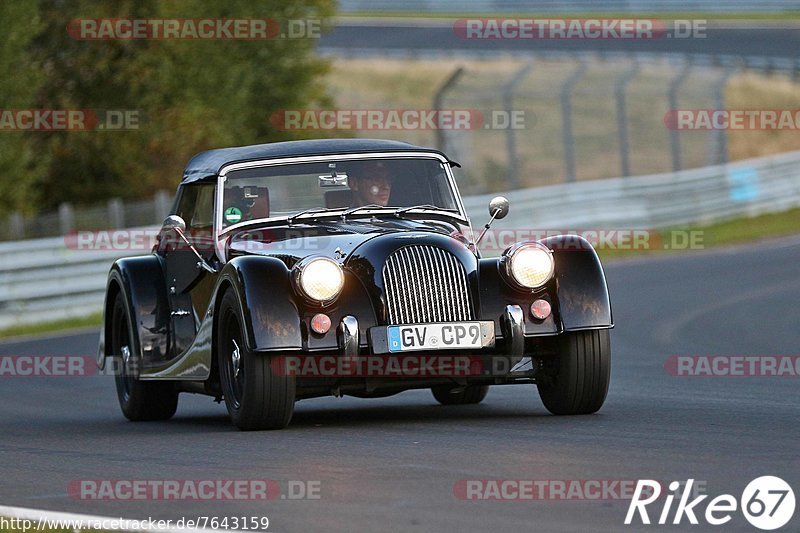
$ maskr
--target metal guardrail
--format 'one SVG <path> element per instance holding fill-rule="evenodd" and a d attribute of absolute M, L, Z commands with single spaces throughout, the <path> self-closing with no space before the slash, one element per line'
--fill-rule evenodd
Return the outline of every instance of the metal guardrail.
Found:
<path fill-rule="evenodd" d="M 495 230 L 524 230 L 653 229 L 719 221 L 740 216 L 752 216 L 800 207 L 800 151 L 673 173 L 569 183 L 506 192 L 511 203 L 509 216 L 493 225 Z M 44 322 L 71 317 L 85 316 L 101 311 L 107 272 L 114 259 L 121 256 L 142 254 L 142 251 L 84 251 L 68 247 L 65 237 L 0 243 L 0 329 L 17 324 Z M 465 197 L 464 202 L 477 230 L 488 219 L 487 206 L 493 194 Z"/>
<path fill-rule="evenodd" d="M 0 328 L 21 324 L 38 323 L 91 315 L 101 310 L 106 279 L 110 266 L 117 257 L 142 253 L 138 251 L 125 253 L 118 250 L 92 251 L 78 250 L 68 247 L 64 236 L 41 239 L 4 242 L 0 243 Z"/>
<path fill-rule="evenodd" d="M 694 223 L 711 223 L 741 216 L 753 216 L 800 207 L 800 151 L 671 173 L 560 184 L 515 191 L 506 194 L 511 202 L 511 210 L 508 216 L 495 224 L 495 228 L 534 229 L 656 229 L 683 226 Z M 465 197 L 465 205 L 475 224 L 487 218 L 487 204 L 494 194 Z"/>

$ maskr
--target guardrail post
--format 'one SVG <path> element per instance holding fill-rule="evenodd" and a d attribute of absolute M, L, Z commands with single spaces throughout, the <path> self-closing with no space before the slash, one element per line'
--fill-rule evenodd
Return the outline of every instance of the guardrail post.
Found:
<path fill-rule="evenodd" d="M 679 89 L 689 75 L 692 67 L 691 61 L 687 58 L 683 67 L 671 81 L 668 88 L 668 111 L 672 112 L 678 109 L 677 94 Z M 680 144 L 679 131 L 674 126 L 670 131 L 670 141 L 672 161 L 672 167 L 674 172 L 680 171 L 682 167 L 681 160 L 681 151 Z"/>
<path fill-rule="evenodd" d="M 728 163 L 727 132 L 723 129 L 714 129 L 708 154 L 707 163 L 708 165 Z M 715 108 L 722 111 L 725 107 L 725 88 L 727 83 L 730 78 L 738 69 L 734 67 L 727 67 L 714 85 L 714 90 Z"/>
<path fill-rule="evenodd" d="M 158 190 L 154 197 L 154 211 L 156 220 L 154 222 L 157 224 L 161 224 L 170 212 L 171 206 L 169 194 L 166 191 Z"/>
<path fill-rule="evenodd" d="M 572 112 L 571 107 L 571 94 L 574 86 L 585 74 L 587 67 L 585 60 L 581 58 L 577 67 L 567 78 L 562 85 L 560 92 L 560 98 L 562 113 L 563 137 L 566 178 L 568 182 L 574 182 L 576 178 L 574 147 L 574 139 L 572 129 L 571 116 Z"/>
<path fill-rule="evenodd" d="M 60 203 L 58 210 L 59 227 L 61 235 L 67 235 L 73 230 L 75 225 L 74 212 L 72 205 L 68 203 Z"/>
<path fill-rule="evenodd" d="M 503 101 L 504 109 L 509 119 L 508 127 L 506 130 L 506 140 L 508 156 L 508 171 L 507 178 L 509 190 L 515 190 L 519 188 L 518 170 L 516 154 L 516 150 L 515 131 L 511 123 L 511 119 L 513 111 L 513 96 L 516 88 L 528 74 L 533 67 L 533 63 L 529 62 L 515 73 L 509 82 L 504 86 L 503 95 Z"/>
<path fill-rule="evenodd" d="M 124 207 L 122 201 L 118 198 L 113 198 L 108 201 L 108 207 L 109 221 L 112 228 L 121 228 L 125 227 Z"/>
<path fill-rule="evenodd" d="M 24 219 L 21 213 L 16 211 L 9 215 L 8 222 L 8 229 L 9 231 L 8 238 L 12 240 L 19 240 L 24 239 Z"/>
<path fill-rule="evenodd" d="M 464 74 L 464 67 L 458 67 L 448 78 L 437 91 L 433 100 L 433 107 L 436 112 L 437 110 L 437 119 L 442 108 L 444 96 L 457 82 L 459 78 Z M 446 151 L 446 135 L 444 130 L 437 127 L 436 132 L 436 145 L 438 150 L 442 151 Z"/>
<path fill-rule="evenodd" d="M 626 105 L 626 95 L 625 91 L 627 86 L 639 72 L 640 66 L 636 58 L 632 58 L 633 63 L 629 68 L 615 83 L 616 110 L 620 157 L 621 171 L 621 175 L 625 177 L 630 176 L 629 152 Z"/>

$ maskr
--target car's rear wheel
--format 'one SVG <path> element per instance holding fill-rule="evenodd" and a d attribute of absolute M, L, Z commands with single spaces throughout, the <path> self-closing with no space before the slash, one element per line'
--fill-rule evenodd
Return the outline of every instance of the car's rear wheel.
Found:
<path fill-rule="evenodd" d="M 447 405 L 457 405 L 478 404 L 485 398 L 488 392 L 488 386 L 471 385 L 469 386 L 456 386 L 446 385 L 431 388 L 434 397 L 440 404 Z"/>
<path fill-rule="evenodd" d="M 611 359 L 610 330 L 604 329 L 564 333 L 557 340 L 557 352 L 554 371 L 549 377 L 538 384 L 539 394 L 546 408 L 552 413 L 558 415 L 590 414 L 599 410 L 606 399 L 610 379 Z"/>
<path fill-rule="evenodd" d="M 110 347 L 115 370 L 115 380 L 119 404 L 125 417 L 133 421 L 148 421 L 169 419 L 175 414 L 178 402 L 178 391 L 175 382 L 141 381 L 135 377 L 134 366 L 140 363 L 132 358 L 131 325 L 123 295 L 121 293 L 116 296 L 112 309 Z"/>
<path fill-rule="evenodd" d="M 232 423 L 242 430 L 282 429 L 288 425 L 293 415 L 296 388 L 294 377 L 281 375 L 273 371 L 270 357 L 249 352 L 245 340 L 243 321 L 240 314 L 237 298 L 232 291 L 227 291 L 221 302 L 218 317 L 219 321 L 216 340 L 218 363 L 222 392 Z"/>

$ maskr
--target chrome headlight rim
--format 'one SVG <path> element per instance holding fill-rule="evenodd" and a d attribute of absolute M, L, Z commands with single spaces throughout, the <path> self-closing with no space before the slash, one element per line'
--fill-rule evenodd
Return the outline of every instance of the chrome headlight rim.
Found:
<path fill-rule="evenodd" d="M 318 255 L 305 257 L 297 262 L 292 269 L 292 279 L 295 290 L 299 294 L 310 303 L 321 306 L 325 306 L 331 304 L 340 296 L 344 286 L 344 271 L 342 265 L 329 257 Z M 338 273 L 338 289 L 328 297 L 323 299 L 317 297 L 309 292 L 305 285 L 303 280 L 309 266 L 319 261 L 323 261 L 335 266 Z"/>
<path fill-rule="evenodd" d="M 516 289 L 531 292 L 540 289 L 553 279 L 555 272 L 555 264 L 552 250 L 543 244 L 535 241 L 530 241 L 516 243 L 505 251 L 501 259 L 501 267 L 507 281 Z M 549 266 L 546 277 L 539 283 L 535 285 L 527 285 L 517 278 L 514 273 L 513 267 L 513 263 L 521 251 L 530 248 L 532 248 L 540 250 L 545 253 L 549 261 Z"/>

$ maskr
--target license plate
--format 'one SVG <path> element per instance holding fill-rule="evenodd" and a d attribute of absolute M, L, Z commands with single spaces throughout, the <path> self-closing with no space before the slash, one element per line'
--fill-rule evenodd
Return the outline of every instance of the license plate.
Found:
<path fill-rule="evenodd" d="M 390 352 L 395 352 L 460 348 L 479 348 L 483 347 L 481 322 L 462 322 L 460 323 L 430 324 L 422 324 L 395 326 L 388 326 L 388 344 Z"/>

